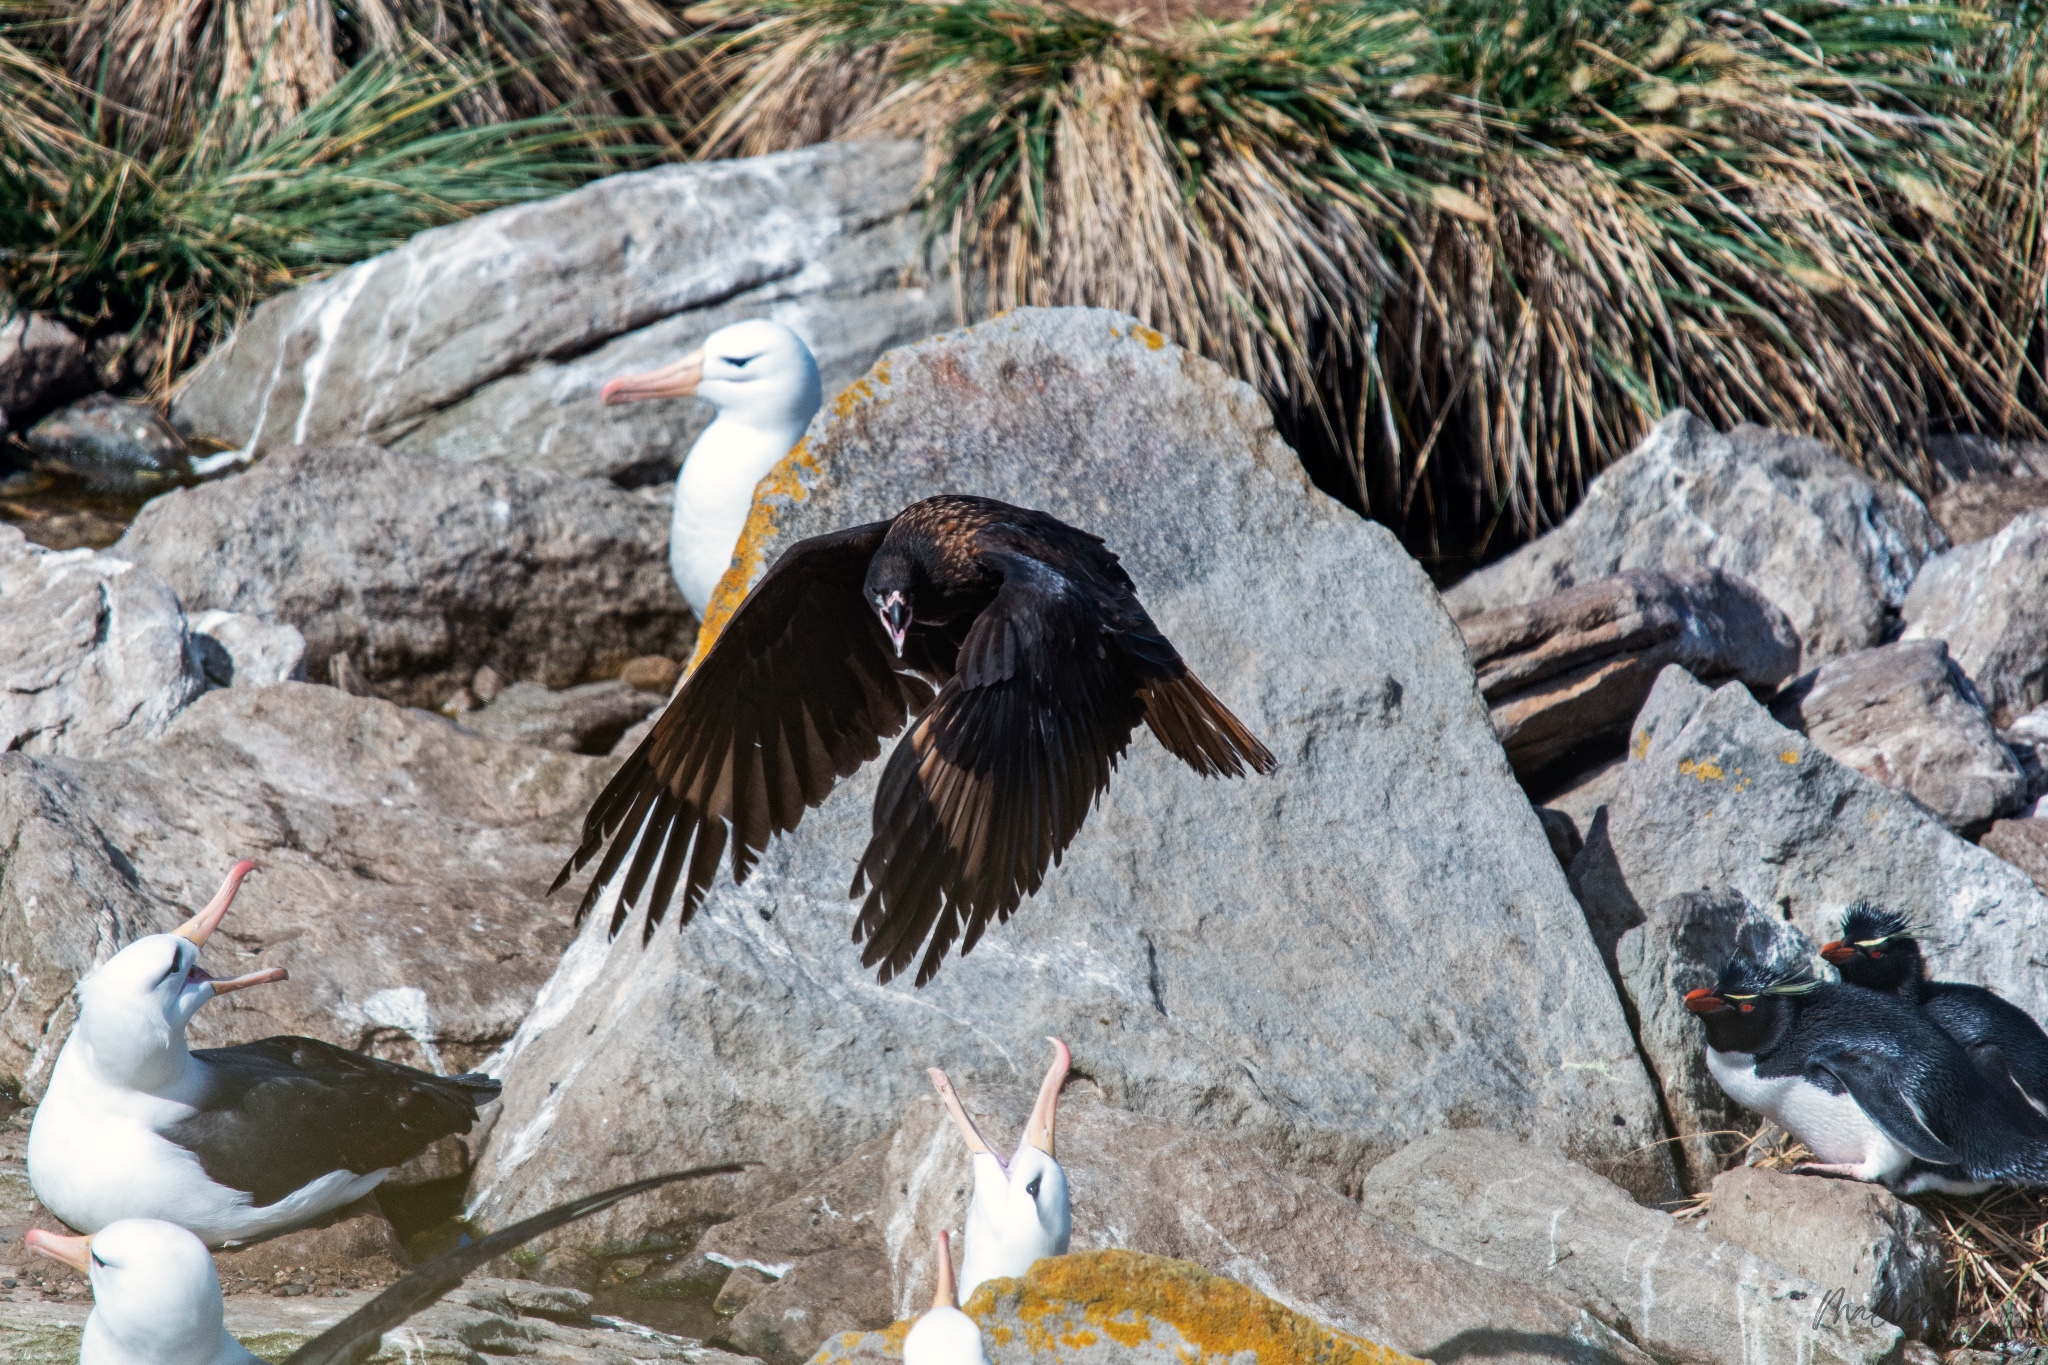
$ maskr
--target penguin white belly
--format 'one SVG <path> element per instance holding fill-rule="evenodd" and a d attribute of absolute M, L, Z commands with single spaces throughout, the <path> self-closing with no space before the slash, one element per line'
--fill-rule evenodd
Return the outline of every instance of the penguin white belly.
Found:
<path fill-rule="evenodd" d="M 1797 1076 L 1760 1078 L 1754 1070 L 1755 1058 L 1749 1054 L 1718 1051 L 1707 1049 L 1709 1070 L 1725 1092 L 1739 1104 L 1771 1118 L 1809 1148 L 1819 1163 L 1851 1167 L 1859 1180 L 1892 1182 L 1914 1162 L 1912 1155 L 1892 1141 L 1867 1116 L 1849 1093 L 1833 1095 Z"/>
<path fill-rule="evenodd" d="M 691 450 L 678 477 L 671 525 L 670 566 L 679 588 L 701 620 L 719 580 L 729 566 L 759 481 L 793 446 L 802 433 L 764 431 L 721 417 L 705 430 Z"/>
<path fill-rule="evenodd" d="M 255 1239 L 308 1221 L 365 1195 L 390 1173 L 388 1169 L 361 1175 L 344 1170 L 324 1175 L 274 1204 L 255 1208 L 248 1193 L 221 1185 L 207 1175 L 196 1154 L 157 1132 L 194 1112 L 191 1107 L 159 1096 L 108 1086 L 83 1065 L 66 1067 L 61 1056 L 50 1088 L 33 1121 L 27 1151 L 31 1184 L 39 1200 L 68 1225 L 91 1234 L 122 1218 L 155 1218 L 187 1228 L 210 1246 Z"/>

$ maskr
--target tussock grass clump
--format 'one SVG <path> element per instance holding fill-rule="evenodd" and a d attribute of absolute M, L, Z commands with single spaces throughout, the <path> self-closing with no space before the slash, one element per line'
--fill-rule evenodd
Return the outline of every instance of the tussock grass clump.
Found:
<path fill-rule="evenodd" d="M 831 137 L 918 135 L 931 150 L 934 209 L 988 307 L 1085 302 L 1123 308 L 1257 381 L 1306 443 L 1338 461 L 1362 504 L 1416 538 L 1461 525 L 1535 532 L 1565 512 L 1590 478 L 1670 406 L 1687 404 L 1718 423 L 1762 420 L 1827 437 L 1867 464 L 1926 488 L 1919 438 L 1932 428 L 2039 433 L 2043 334 L 2042 151 L 2034 48 L 2006 13 L 1962 3 L 1783 5 L 1643 0 L 1349 0 L 1274 6 L 1240 21 L 1147 30 L 1024 0 L 713 0 L 729 25 L 715 67 L 732 92 L 704 139 L 712 154 L 756 153 Z"/>

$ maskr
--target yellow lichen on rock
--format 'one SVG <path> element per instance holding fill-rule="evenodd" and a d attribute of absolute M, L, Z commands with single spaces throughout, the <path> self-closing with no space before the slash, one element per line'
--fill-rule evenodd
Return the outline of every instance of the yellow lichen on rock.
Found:
<path fill-rule="evenodd" d="M 727 570 L 714 588 L 690 663 L 692 670 L 705 656 L 721 630 L 747 594 L 760 569 L 766 565 L 770 540 L 778 533 L 775 518 L 779 508 L 808 498 L 807 477 L 814 478 L 820 468 L 807 439 L 801 440 L 757 485 L 750 510 Z"/>

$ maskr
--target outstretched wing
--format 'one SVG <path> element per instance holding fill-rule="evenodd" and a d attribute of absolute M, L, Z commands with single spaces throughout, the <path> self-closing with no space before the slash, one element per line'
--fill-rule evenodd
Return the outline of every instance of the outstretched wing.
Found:
<path fill-rule="evenodd" d="M 1069 575 L 1025 553 L 991 552 L 981 559 L 1002 573 L 1003 584 L 961 643 L 956 672 L 890 757 L 876 796 L 872 837 L 851 890 L 866 897 L 854 932 L 867 941 L 862 961 L 887 982 L 925 951 L 916 984 L 927 984 L 956 940 L 969 952 L 992 920 L 1003 921 L 1033 892 L 1081 827 L 1141 719 L 1149 721 L 1168 747 L 1202 772 L 1241 772 L 1243 761 L 1267 769 L 1272 757 L 1201 687 L 1122 583 Z"/>
<path fill-rule="evenodd" d="M 730 834 L 734 880 L 741 882 L 772 836 L 794 830 L 806 809 L 820 805 L 837 781 L 880 753 L 880 740 L 900 730 L 908 714 L 930 699 L 930 686 L 903 671 L 862 592 L 867 566 L 892 523 L 879 522 L 798 542 L 789 548 L 746 596 L 712 647 L 587 814 L 580 845 L 549 891 L 557 889 L 603 849 L 604 855 L 577 909 L 579 922 L 623 867 L 624 882 L 609 930 L 615 935 L 652 880 L 642 938 L 651 937 L 681 882 L 680 922 L 687 923 L 707 893 Z"/>

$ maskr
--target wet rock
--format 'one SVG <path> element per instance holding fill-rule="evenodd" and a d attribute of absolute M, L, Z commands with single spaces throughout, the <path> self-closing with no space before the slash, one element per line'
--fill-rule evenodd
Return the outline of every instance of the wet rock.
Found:
<path fill-rule="evenodd" d="M 1811 963 L 1816 944 L 1803 933 L 1755 906 L 1738 892 L 1682 892 L 1657 904 L 1643 923 L 1624 932 L 1615 948 L 1616 971 L 1644 1056 L 1660 1086 L 1684 1162 L 1690 1188 L 1706 1189 L 1740 1139 L 1728 1135 L 1752 1129 L 1756 1122 L 1723 1092 L 1707 1069 L 1700 1024 L 1682 1005 L 1684 993 L 1699 987 L 1711 987 L 1728 961 L 1742 950 L 1764 961 Z"/>
<path fill-rule="evenodd" d="M 1072 1187 L 1075 1252 L 1145 1251 L 1206 1267 L 1332 1327 L 1434 1360 L 1493 1365 L 1648 1365 L 1642 1353 L 1588 1314 L 1522 1282 L 1425 1243 L 1361 1209 L 1354 1200 L 1292 1172 L 1241 1142 L 1205 1127 L 1181 1127 L 1097 1102 L 1086 1087 L 1071 1082 L 1060 1106 L 1057 1148 Z M 933 1286 L 932 1240 L 941 1227 L 960 1233 L 973 1180 L 964 1146 L 936 1099 L 913 1103 L 889 1150 L 886 1230 L 897 1316 L 907 1318 L 931 1302 Z M 980 1087 L 962 1097 L 983 1132 L 1004 1147 L 1020 1129 L 1036 1092 L 1018 1087 Z"/>
<path fill-rule="evenodd" d="M 440 1072 L 477 1064 L 511 1035 L 570 935 L 566 908 L 540 897 L 573 844 L 575 824 L 609 772 L 610 764 L 467 736 L 437 718 L 318 686 L 284 684 L 207 692 L 155 743 L 96 760 L 0 754 L 0 948 L 10 965 L 10 989 L 0 1004 L 0 1077 L 37 1095 L 74 1018 L 73 985 L 90 967 L 138 935 L 169 930 L 207 900 L 236 859 L 251 858 L 260 865 L 204 959 L 215 971 L 288 967 L 290 986 L 240 992 L 207 1006 L 190 1027 L 194 1046 L 224 1045 L 281 1033 L 306 1034 Z"/>
<path fill-rule="evenodd" d="M 2017 517 L 2048 506 L 2048 477 L 2014 476 L 1996 476 L 1959 483 L 1937 496 L 1928 507 L 1954 547 L 1969 544 L 1995 536 Z"/>
<path fill-rule="evenodd" d="M 1943 640 L 1902 641 L 1834 659 L 1791 684 L 1772 702 L 1771 711 L 1782 722 L 1800 730 L 1835 759 L 1918 801 L 1954 830 L 1972 830 L 2016 809 L 2027 798 L 2028 776 L 1993 727 L 1969 680 L 1950 658 Z"/>
<path fill-rule="evenodd" d="M 280 622 L 267 622 L 241 613 L 213 610 L 202 612 L 191 619 L 191 628 L 208 681 L 216 686 L 265 686 L 282 681 L 305 681 L 306 640 L 296 628 Z"/>
<path fill-rule="evenodd" d="M 23 439 L 36 456 L 37 469 L 71 475 L 109 492 L 140 493 L 159 491 L 190 472 L 185 442 L 154 408 L 147 404 L 96 394 L 49 415 L 28 430 Z"/>
<path fill-rule="evenodd" d="M 158 735 L 207 687 L 177 596 L 161 579 L 121 558 L 89 550 L 49 551 L 30 543 L 15 527 L 0 524 L 0 753 L 95 754 Z"/>
<path fill-rule="evenodd" d="M 1898 1328 L 1817 1320 L 1826 1289 L 1713 1236 L 1637 1204 L 1620 1188 L 1556 1154 L 1485 1130 L 1473 1129 L 1425 1137 L 1369 1172 L 1361 1196 L 1365 1208 L 1429 1242 L 1581 1305 L 1659 1358 L 1729 1365 L 1751 1365 L 1760 1360 L 1883 1364 L 1897 1361 L 1903 1338 Z"/>
<path fill-rule="evenodd" d="M 2044 892 L 2048 892 L 2048 816 L 2038 816 L 1996 821 L 1980 840 L 1981 847 L 2025 874 Z"/>
<path fill-rule="evenodd" d="M 481 665 L 558 688 L 612 675 L 632 656 L 683 647 L 691 617 L 667 566 L 667 521 L 657 507 L 601 481 L 442 462 L 355 445 L 282 450 L 246 472 L 153 500 L 118 544 L 118 553 L 166 577 L 189 610 L 223 609 L 290 624 L 305 636 L 307 675 L 325 680 L 342 654 L 375 694 L 409 705 L 432 706 L 470 680 Z"/>
<path fill-rule="evenodd" d="M 171 413 L 181 431 L 261 454 L 295 443 L 369 442 L 453 462 L 484 460 L 640 483 L 672 476 L 712 413 L 707 403 L 651 403 L 604 409 L 597 399 L 602 381 L 676 359 L 726 323 L 771 314 L 811 344 L 829 393 L 858 377 L 885 348 L 940 331 L 956 322 L 951 281 L 904 277 L 920 269 L 922 148 L 917 143 L 840 143 L 749 159 L 675 165 L 601 180 L 574 192 L 419 234 L 402 247 L 265 303 L 182 384 Z"/>
<path fill-rule="evenodd" d="M 1419 1365 L 1413 1358 L 1324 1325 L 1248 1287 L 1183 1262 L 1126 1251 L 1103 1251 L 1039 1261 L 1023 1279 L 992 1281 L 965 1306 L 980 1326 L 991 1365 L 1176 1365 L 1195 1360 L 1270 1360 L 1335 1365 Z M 837 1339 L 817 1355 L 815 1365 L 871 1365 L 899 1361 L 907 1322 L 887 1332 Z"/>
<path fill-rule="evenodd" d="M 1905 639 L 1942 639 L 1951 655 L 1971 680 L 1996 721 L 2004 721 L 2048 701 L 2048 507 L 2018 517 L 1992 538 L 1951 550 L 1928 563 L 1915 580 L 1905 605 Z"/>
<path fill-rule="evenodd" d="M 2019 949 L 2048 935 L 2048 901 L 2023 873 L 1954 834 L 1924 808 L 1829 757 L 1817 744 L 1780 725 L 1738 685 L 1710 691 L 1676 668 L 1667 668 L 1639 716 L 1619 790 L 1571 871 L 1589 918 L 1630 926 L 1666 897 L 1703 887 L 1732 889 L 1820 942 L 1831 939 L 1843 910 L 1862 897 L 1911 911 L 1925 922 L 1928 941 L 1942 943 L 1940 978 L 1986 985 L 2035 1015 L 2048 1017 L 2048 986 Z"/>
<path fill-rule="evenodd" d="M 0 431 L 6 431 L 8 422 L 27 415 L 44 406 L 85 391 L 93 384 L 84 343 L 62 323 L 44 315 L 13 312 L 0 316 Z"/>
<path fill-rule="evenodd" d="M 1947 1252 L 1938 1227 L 1928 1215 L 1877 1184 L 1800 1175 L 1754 1167 L 1743 1167 L 1724 1172 L 1713 1183 L 1713 1199 L 1705 1230 L 1835 1294 L 1841 1306 L 1860 1306 L 1901 1327 L 1909 1337 L 1932 1340 L 1947 1319 Z"/>
<path fill-rule="evenodd" d="M 663 699 L 633 687 L 621 680 L 610 680 L 554 691 L 532 682 L 517 682 L 496 695 L 488 705 L 463 717 L 462 724 L 491 738 L 566 752 L 589 754 L 608 754 L 625 730 L 661 707 Z"/>
<path fill-rule="evenodd" d="M 1787 615 L 1801 639 L 1807 664 L 1883 641 L 1921 564 L 1945 546 L 1938 526 L 1911 492 L 1866 477 L 1820 442 L 1744 425 L 1722 434 L 1683 410 L 1663 419 L 1631 454 L 1600 474 L 1582 503 L 1560 527 L 1498 563 L 1473 573 L 1444 595 L 1460 619 L 1480 612 L 1529 603 L 1628 569 L 1714 568 L 1747 581 Z"/>
<path fill-rule="evenodd" d="M 1675 662 L 1702 679 L 1734 678 L 1754 688 L 1774 688 L 1797 671 L 1801 645 L 1785 615 L 1746 583 L 1714 570 L 1637 570 L 1573 587 L 1533 603 L 1477 613 L 1459 620 L 1468 652 L 1503 746 L 1518 773 L 1531 773 L 1601 735 L 1624 734 L 1662 667 Z"/>
<path fill-rule="evenodd" d="M 1648 1193 L 1672 1188 L 1651 1088 L 1579 911 L 1492 733 L 1454 627 L 1424 574 L 1387 533 L 1314 491 L 1252 390 L 1115 313 L 1029 309 L 889 355 L 761 486 L 749 532 L 712 607 L 712 629 L 764 564 L 797 538 L 883 516 L 936 489 L 963 487 L 1048 511 L 1108 538 L 1157 621 L 1201 677 L 1279 756 L 1274 777 L 1205 782 L 1140 734 L 1101 804 L 1039 895 L 925 988 L 878 984 L 859 967 L 846 884 L 869 835 L 877 762 L 844 783 L 736 889 L 722 872 L 692 924 L 605 941 L 606 915 L 593 915 L 507 1060 L 505 1108 L 478 1165 L 479 1211 L 499 1223 L 627 1171 L 641 1150 L 678 1162 L 749 1157 L 789 1181 L 824 1170 L 894 1125 L 937 1063 L 964 1088 L 1035 1075 L 1044 1035 L 1064 1036 L 1100 1083 L 1155 1116 L 1194 1124 L 1227 1113 L 1238 1135 L 1338 1188 L 1407 1139 L 1471 1114 L 1562 1142 Z M 629 1241 L 657 1226 L 731 1215 L 726 1192 L 660 1192 L 578 1226 L 578 1239 Z M 1331 583 L 1372 583 L 1356 612 L 1326 610 Z M 1542 996 L 1498 989 L 1503 975 L 1547 983 Z"/>
<path fill-rule="evenodd" d="M 535 1287 L 515 1282 L 478 1277 L 386 1335 L 378 1349 L 364 1359 L 364 1365 L 476 1365 L 510 1355 L 540 1365 L 610 1365 L 638 1361 L 668 1361 L 691 1365 L 751 1365 L 748 1359 L 629 1323 L 600 1318 L 583 1325 L 564 1323 L 520 1303 Z M 225 1303 L 225 1326 L 245 1347 L 267 1360 L 280 1360 L 369 1300 L 371 1290 L 289 1296 L 230 1294 Z M 80 1333 L 92 1304 L 84 1295 L 71 1302 L 23 1301 L 0 1301 L 0 1355 L 14 1365 L 76 1365 Z"/>

